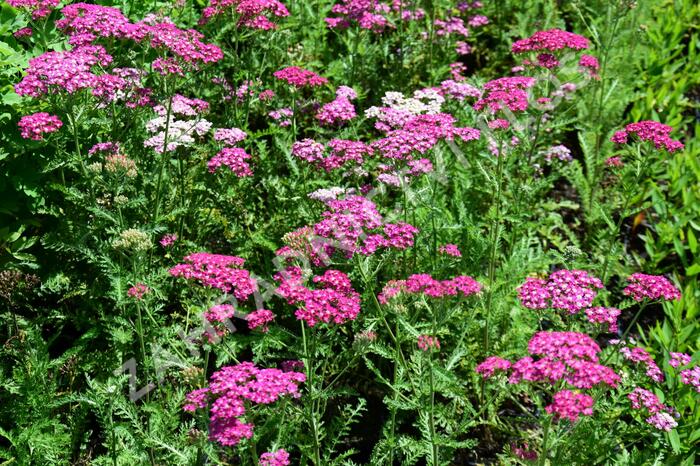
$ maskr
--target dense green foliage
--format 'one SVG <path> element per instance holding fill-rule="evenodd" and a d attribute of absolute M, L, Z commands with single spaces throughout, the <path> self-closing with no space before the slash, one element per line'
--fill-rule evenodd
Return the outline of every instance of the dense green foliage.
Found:
<path fill-rule="evenodd" d="M 522 0 L 484 1 L 481 8 L 459 11 L 454 1 L 405 2 L 405 8 L 422 8 L 426 16 L 401 22 L 403 10 L 386 12 L 391 24 L 380 33 L 358 27 L 328 28 L 334 1 L 284 1 L 290 16 L 273 18 L 278 27 L 264 31 L 243 26 L 232 12 L 200 22 L 205 1 L 179 2 L 99 2 L 116 7 L 134 23 L 152 13 L 203 33 L 202 42 L 219 46 L 223 56 L 211 63 L 179 63 L 183 73 L 158 73 L 157 60 L 174 58 L 169 48 L 121 37 L 96 37 L 114 61 L 91 68 L 99 74 L 118 67 L 140 69 L 150 105 L 126 105 L 126 97 L 102 100 L 88 89 L 48 92 L 36 98 L 15 91 L 36 56 L 73 49 L 66 31 L 56 25 L 66 1 L 42 19 L 2 2 L 0 14 L 0 465 L 258 464 L 261 453 L 285 448 L 293 465 L 400 464 L 694 465 L 700 457 L 700 398 L 696 387 L 683 383 L 669 353 L 688 353 L 695 368 L 700 358 L 700 57 L 700 5 L 693 1 Z M 442 137 L 415 159 L 429 158 L 431 172 L 403 178 L 397 187 L 379 180 L 402 162 L 374 153 L 353 169 L 325 170 L 297 156 L 292 145 L 307 138 L 326 144 L 334 138 L 372 143 L 386 136 L 369 110 L 391 91 L 408 97 L 449 80 L 453 63 L 466 65 L 465 82 L 484 93 L 484 84 L 506 75 L 533 76 L 528 110 L 498 114 L 511 122 L 507 130 L 493 128 L 494 114 L 473 108 L 479 97 L 445 98 L 439 113 L 453 117 L 455 128 L 479 128 L 479 138 Z M 565 382 L 510 383 L 503 374 L 485 379 L 475 367 L 494 354 L 512 361 L 527 355 L 528 343 L 538 330 L 586 333 L 602 347 L 599 363 L 609 365 L 620 377 L 618 385 L 581 388 L 596 401 L 593 412 L 574 421 L 559 419 L 546 409 Z M 248 361 L 266 369 L 301 360 L 299 397 L 286 396 L 272 403 L 247 403 L 245 420 L 255 426 L 252 438 L 225 447 L 211 435 L 210 409 L 184 410 L 189 392 L 207 387 L 217 370 Z M 290 232 L 320 224 L 332 209 L 307 194 L 333 186 L 364 195 L 390 225 L 408 223 L 420 230 L 406 247 L 384 244 L 369 254 L 337 247 L 324 260 L 313 262 L 313 240 Z M 209 163 L 223 145 L 209 134 L 161 153 L 146 144 L 159 104 L 166 122 L 175 114 L 176 95 L 205 100 L 210 128 L 241 128 L 248 136 L 237 145 L 250 154 L 250 177 Z M 530 277 L 544 278 L 559 269 L 584 270 L 604 282 L 594 305 L 621 308 L 618 332 L 560 310 L 527 308 L 517 290 Z M 338 323 L 309 324 L 296 311 L 302 307 L 278 291 L 292 262 L 317 278 L 330 268 L 347 276 L 361 303 L 359 314 Z M 171 270 L 190 254 L 203 251 L 243 258 L 259 289 L 241 298 L 175 275 Z M 566 52 L 559 67 L 522 66 L 525 56 L 510 53 L 513 42 L 554 27 L 587 37 L 600 68 L 590 72 L 578 65 L 580 51 Z M 406 290 L 386 300 L 386 284 L 425 273 L 441 281 L 467 275 L 480 283 L 480 292 L 439 298 Z M 671 153 L 647 143 L 614 144 L 610 138 L 627 124 L 644 120 L 668 124 L 685 148 Z M 636 272 L 667 277 L 681 292 L 680 299 L 637 302 L 624 292 L 627 277 Z M 631 409 L 628 394 L 638 386 L 651 390 L 677 413 L 673 430 L 654 429 L 643 412 Z M 323 125 L 317 115 L 343 85 L 355 90 L 357 116 L 341 124 Z M 19 119 L 39 111 L 59 116 L 62 128 L 38 141 L 20 136 Z M 665 376 L 653 382 L 609 341 L 616 338 L 646 349 Z M 312 70 L 329 81 L 317 87 L 294 88 L 272 74 L 288 65 Z M 470 24 L 468 37 L 443 33 L 439 22 L 455 16 L 466 22 L 476 14 L 488 17 L 488 24 Z M 202 317 L 213 305 L 236 305 L 228 330 Z M 276 314 L 267 331 L 249 328 L 246 315 L 262 307 Z M 116 141 L 126 159 L 108 159 L 93 145 Z M 567 147 L 571 159 L 544 156 L 559 144 Z M 299 252 L 296 263 L 279 258 L 283 246 Z M 443 253 L 446 243 L 458 246 L 460 257 Z M 287 108 L 293 115 L 276 119 L 269 113 Z M 459 42 L 467 42 L 471 53 L 458 55 Z M 307 280 L 307 289 L 320 290 L 322 281 Z M 174 130 L 164 123 L 165 146 Z M 575 83 L 575 91 L 560 92 L 564 83 Z M 194 124 L 203 115 L 177 117 Z M 609 164 L 609 157 L 621 157 L 622 167 Z M 31 37 L 12 34 L 31 26 Z M 172 234 L 173 244 L 158 242 Z"/>

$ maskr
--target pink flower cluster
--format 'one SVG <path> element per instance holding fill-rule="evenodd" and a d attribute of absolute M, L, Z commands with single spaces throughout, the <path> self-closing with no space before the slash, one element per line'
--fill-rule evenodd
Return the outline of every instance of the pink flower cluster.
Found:
<path fill-rule="evenodd" d="M 247 315 L 246 320 L 250 329 L 254 329 L 259 328 L 263 332 L 268 332 L 268 324 L 275 319 L 275 314 L 268 310 L 264 309 L 259 309 L 254 311 Z"/>
<path fill-rule="evenodd" d="M 446 244 L 439 247 L 438 250 L 439 253 L 455 257 L 462 257 L 461 251 L 459 249 L 457 245 L 453 244 Z"/>
<path fill-rule="evenodd" d="M 577 34 L 557 29 L 538 31 L 528 38 L 519 40 L 514 42 L 511 49 L 513 53 L 518 54 L 535 51 L 536 52 L 554 52 L 564 49 L 579 50 L 588 49 L 590 44 L 588 39 Z"/>
<path fill-rule="evenodd" d="M 329 126 L 340 125 L 351 120 L 357 116 L 355 108 L 351 101 L 358 97 L 354 90 L 346 86 L 340 86 L 336 93 L 336 96 L 334 100 L 322 106 L 316 114 L 316 119 L 324 126 Z"/>
<path fill-rule="evenodd" d="M 269 18 L 274 17 L 280 18 L 289 16 L 289 11 L 279 0 L 210 0 L 209 4 L 203 11 L 200 23 L 205 23 L 217 16 L 224 16 L 230 11 L 238 16 L 238 25 L 253 29 L 266 30 L 276 29 L 277 25 Z"/>
<path fill-rule="evenodd" d="M 678 300 L 681 296 L 680 292 L 668 279 L 663 276 L 657 276 L 638 273 L 634 273 L 627 279 L 629 284 L 622 292 L 627 296 L 631 296 L 634 300 L 640 302 L 646 299 L 653 300 Z"/>
<path fill-rule="evenodd" d="M 245 161 L 251 158 L 251 157 L 244 149 L 235 147 L 228 147 L 224 148 L 208 161 L 208 168 L 210 173 L 215 173 L 218 168 L 222 166 L 226 166 L 238 177 L 248 177 L 253 175 L 250 165 Z"/>
<path fill-rule="evenodd" d="M 597 295 L 596 289 L 602 289 L 603 285 L 601 281 L 582 270 L 572 270 L 562 269 L 551 274 L 547 280 L 532 277 L 528 277 L 525 283 L 518 288 L 518 296 L 523 306 L 530 309 L 542 309 L 549 308 L 566 310 L 573 315 L 586 307 L 590 306 Z"/>
<path fill-rule="evenodd" d="M 608 331 L 614 333 L 618 332 L 618 324 L 617 320 L 621 313 L 620 309 L 612 307 L 602 307 L 598 306 L 585 309 L 585 313 L 588 320 L 592 323 L 602 324 L 605 323 L 608 325 Z"/>
<path fill-rule="evenodd" d="M 12 7 L 26 10 L 31 13 L 32 18 L 35 20 L 48 16 L 54 8 L 58 6 L 61 0 L 7 0 L 7 3 Z"/>
<path fill-rule="evenodd" d="M 273 73 L 273 76 L 278 79 L 284 81 L 297 88 L 322 86 L 328 83 L 327 79 L 311 71 L 295 66 L 291 66 L 279 70 Z"/>
<path fill-rule="evenodd" d="M 184 62 L 195 67 L 202 63 L 210 63 L 220 61 L 223 57 L 222 49 L 213 44 L 208 44 L 201 42 L 203 35 L 194 29 L 184 30 L 179 28 L 167 18 L 159 21 L 152 16 L 133 24 L 116 8 L 78 2 L 67 6 L 61 10 L 65 18 L 56 22 L 56 26 L 71 37 L 71 44 L 84 44 L 91 43 L 99 37 L 105 38 L 128 39 L 138 42 L 144 42 L 151 48 L 168 51 Z"/>
<path fill-rule="evenodd" d="M 509 362 L 498 358 L 489 358 L 478 366 L 478 371 L 486 378 L 493 376 L 495 370 L 507 370 L 510 366 L 511 372 L 509 382 L 514 384 L 522 381 L 555 383 L 559 380 L 563 380 L 574 387 L 582 389 L 589 389 L 598 384 L 605 384 L 614 388 L 620 378 L 613 370 L 598 363 L 599 346 L 588 335 L 574 332 L 554 332 L 542 331 L 535 334 L 531 339 L 528 345 L 528 352 L 538 358 L 526 357 L 522 358 L 509 366 Z"/>
<path fill-rule="evenodd" d="M 486 108 L 494 113 L 507 108 L 513 112 L 521 112 L 527 110 L 528 106 L 528 89 L 535 85 L 535 78 L 517 76 L 515 77 L 505 77 L 490 81 L 485 84 L 484 88 L 486 95 L 477 101 L 473 106 L 478 112 Z"/>
<path fill-rule="evenodd" d="M 700 393 L 700 366 L 695 366 L 692 368 L 681 371 L 680 375 L 681 381 L 683 384 L 692 386 L 696 391 L 696 392 Z"/>
<path fill-rule="evenodd" d="M 433 113 L 413 116 L 404 121 L 400 129 L 390 130 L 385 137 L 374 141 L 370 144 L 377 152 L 387 159 L 412 161 L 416 154 L 425 154 L 441 140 L 453 140 L 457 137 L 466 142 L 479 139 L 480 131 L 474 128 L 466 127 L 454 127 L 456 120 L 452 115 L 442 113 Z"/>
<path fill-rule="evenodd" d="M 563 390 L 554 394 L 553 399 L 551 404 L 545 407 L 545 410 L 559 419 L 567 419 L 572 422 L 577 421 L 580 415 L 591 416 L 593 412 L 594 399 L 589 395 L 575 392 L 568 390 Z"/>
<path fill-rule="evenodd" d="M 676 368 L 682 366 L 686 366 L 690 364 L 692 359 L 690 355 L 684 353 L 672 352 L 670 354 L 669 366 Z"/>
<path fill-rule="evenodd" d="M 326 146 L 330 151 L 329 155 L 324 155 L 325 149 L 324 145 L 311 139 L 304 139 L 293 144 L 291 153 L 294 156 L 323 169 L 328 172 L 342 167 L 350 163 L 362 165 L 365 156 L 371 155 L 374 151 L 371 147 L 360 141 L 356 141 L 340 139 L 332 139 Z"/>
<path fill-rule="evenodd" d="M 15 92 L 22 96 L 38 97 L 61 90 L 69 93 L 73 93 L 81 89 L 98 87 L 100 80 L 97 75 L 92 72 L 92 67 L 98 65 L 106 68 L 112 61 L 112 57 L 108 55 L 102 46 L 82 46 L 72 50 L 57 52 L 47 52 L 37 57 L 30 59 L 26 74 L 20 82 L 15 85 Z"/>
<path fill-rule="evenodd" d="M 176 242 L 178 238 L 178 234 L 166 234 L 159 240 L 159 244 L 163 247 L 166 248 L 171 246 Z"/>
<path fill-rule="evenodd" d="M 196 281 L 203 286 L 219 289 L 227 293 L 232 292 L 235 297 L 242 300 L 246 299 L 256 291 L 257 287 L 256 281 L 247 270 L 241 268 L 246 260 L 239 257 L 214 254 L 201 252 L 188 255 L 184 259 L 186 263 L 176 265 L 169 270 L 170 275 Z"/>
<path fill-rule="evenodd" d="M 649 353 L 644 349 L 640 347 L 634 347 L 632 348 L 624 347 L 620 349 L 621 354 L 628 360 L 636 364 L 640 363 L 646 367 L 646 375 L 656 382 L 662 382 L 664 379 L 664 375 Z"/>
<path fill-rule="evenodd" d="M 458 276 L 452 279 L 444 280 L 437 280 L 428 274 L 413 274 L 405 280 L 392 280 L 387 283 L 378 297 L 379 303 L 386 304 L 391 299 L 400 293 L 405 294 L 423 294 L 429 297 L 438 298 L 461 295 L 466 297 L 481 292 L 482 285 L 471 277 L 464 275 Z"/>
<path fill-rule="evenodd" d="M 676 410 L 663 404 L 655 394 L 648 390 L 638 387 L 630 393 L 627 396 L 631 403 L 632 408 L 638 410 L 643 409 L 647 411 L 651 416 L 646 419 L 647 423 L 660 430 L 669 431 L 676 427 L 677 423 L 672 415 Z"/>
<path fill-rule="evenodd" d="M 448 17 L 445 20 L 439 19 L 434 20 L 435 32 L 436 36 L 442 36 L 457 35 L 465 38 L 469 37 L 469 30 L 464 24 L 463 18 L 455 17 Z"/>
<path fill-rule="evenodd" d="M 595 56 L 583 54 L 580 58 L 578 64 L 583 70 L 587 71 L 590 77 L 595 78 L 599 78 L 597 73 L 600 68 L 600 65 L 598 60 Z"/>
<path fill-rule="evenodd" d="M 377 33 L 382 33 L 385 29 L 394 27 L 388 17 L 391 12 L 401 15 L 399 19 L 405 21 L 421 19 L 425 16 L 425 11 L 419 8 L 413 10 L 401 0 L 392 0 L 391 5 L 387 5 L 376 0 L 341 0 L 332 7 L 331 13 L 338 16 L 324 18 L 327 26 L 332 29 L 346 29 L 355 24 L 361 28 Z"/>
<path fill-rule="evenodd" d="M 290 463 L 289 454 L 285 449 L 280 449 L 273 452 L 269 452 L 263 453 L 260 457 L 259 462 L 259 466 L 288 466 Z"/>
<path fill-rule="evenodd" d="M 312 277 L 312 282 L 319 288 L 311 289 L 304 285 L 304 276 L 302 270 L 298 267 L 289 267 L 285 271 L 275 274 L 275 279 L 281 283 L 276 291 L 281 296 L 290 304 L 300 306 L 295 313 L 297 319 L 305 321 L 311 328 L 320 322 L 327 323 L 342 324 L 356 318 L 360 311 L 361 298 L 359 294 L 353 288 L 347 275 L 337 270 L 327 270 L 321 275 Z"/>
<path fill-rule="evenodd" d="M 646 120 L 626 125 L 624 130 L 616 131 L 610 140 L 617 144 L 627 144 L 630 135 L 635 135 L 639 140 L 652 142 L 657 149 L 664 148 L 671 153 L 683 149 L 684 145 L 680 141 L 672 139 L 669 135 L 673 129 L 672 127 L 655 121 Z"/>
<path fill-rule="evenodd" d="M 49 114 L 45 112 L 41 112 L 21 117 L 18 123 L 22 138 L 26 139 L 30 139 L 38 141 L 43 140 L 44 135 L 58 131 L 62 127 L 63 123 L 57 116 Z"/>
<path fill-rule="evenodd" d="M 468 98 L 479 98 L 482 93 L 479 89 L 467 83 L 454 80 L 445 80 L 440 83 L 440 91 L 441 95 L 454 99 L 461 102 Z"/>
<path fill-rule="evenodd" d="M 144 295 L 150 292 L 150 288 L 146 285 L 142 283 L 138 283 L 127 290 L 127 296 L 138 300 L 142 299 Z"/>
<path fill-rule="evenodd" d="M 232 366 L 223 367 L 212 375 L 208 387 L 192 391 L 186 397 L 185 411 L 193 412 L 199 409 L 206 409 L 210 402 L 210 438 L 224 446 L 235 446 L 243 440 L 252 438 L 254 425 L 244 422 L 244 417 L 251 404 L 270 404 L 285 396 L 299 397 L 298 385 L 306 381 L 306 375 L 298 372 L 285 372 L 273 368 L 260 369 L 250 362 L 245 362 Z"/>
<path fill-rule="evenodd" d="M 505 359 L 501 358 L 497 356 L 490 356 L 481 363 L 477 365 L 475 371 L 480 374 L 485 378 L 489 378 L 493 377 L 496 371 L 507 371 L 511 366 L 511 362 Z"/>
<path fill-rule="evenodd" d="M 412 246 L 414 242 L 414 236 L 418 233 L 418 229 L 409 224 L 401 223 L 394 224 L 386 223 L 373 202 L 361 196 L 353 195 L 344 199 L 332 200 L 327 203 L 330 210 L 323 212 L 323 219 L 313 227 L 316 235 L 330 240 L 324 247 L 326 254 L 330 257 L 335 250 L 342 250 L 349 259 L 355 253 L 366 255 L 371 255 L 381 248 L 405 249 Z"/>
<path fill-rule="evenodd" d="M 438 350 L 440 349 L 440 344 L 439 340 L 435 337 L 427 335 L 419 335 L 417 339 L 417 345 L 419 349 L 423 351 Z"/>

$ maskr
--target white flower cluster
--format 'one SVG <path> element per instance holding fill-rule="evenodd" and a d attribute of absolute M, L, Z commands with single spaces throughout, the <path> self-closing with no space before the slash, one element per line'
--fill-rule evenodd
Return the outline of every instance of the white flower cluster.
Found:
<path fill-rule="evenodd" d="M 212 123 L 205 119 L 201 118 L 194 120 L 178 120 L 171 116 L 169 122 L 166 117 L 160 116 L 151 120 L 146 123 L 146 130 L 155 135 L 144 141 L 144 146 L 153 148 L 158 153 L 173 151 L 181 146 L 191 146 L 195 141 L 195 136 L 203 136 L 211 130 Z M 167 128 L 167 147 L 165 147 L 166 133 Z"/>

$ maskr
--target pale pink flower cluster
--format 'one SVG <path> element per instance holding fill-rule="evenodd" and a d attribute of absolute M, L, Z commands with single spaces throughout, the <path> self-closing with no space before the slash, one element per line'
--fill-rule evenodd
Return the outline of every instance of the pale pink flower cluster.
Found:
<path fill-rule="evenodd" d="M 225 366 L 212 375 L 208 387 L 192 391 L 186 397 L 187 403 L 184 407 L 185 411 L 192 412 L 209 407 L 210 419 L 210 438 L 223 446 L 235 446 L 245 439 L 250 439 L 253 434 L 253 424 L 244 422 L 246 413 L 255 404 L 269 405 L 284 396 L 300 397 L 298 385 L 306 381 L 306 375 L 298 372 L 286 372 L 273 368 L 261 369 L 250 362 L 244 362 L 233 366 Z"/>
<path fill-rule="evenodd" d="M 680 379 L 683 384 L 692 386 L 696 391 L 696 392 L 700 393 L 700 366 L 695 366 L 692 368 L 683 370 L 680 374 Z"/>
<path fill-rule="evenodd" d="M 209 104 L 201 99 L 193 99 L 176 94 L 171 98 L 168 111 L 168 105 L 155 105 L 154 110 L 158 116 L 146 122 L 146 130 L 154 135 L 144 141 L 144 147 L 150 147 L 159 153 L 174 151 L 179 147 L 190 147 L 196 142 L 196 137 L 202 137 L 209 133 L 212 123 L 200 116 L 209 109 Z M 179 119 L 175 117 L 184 117 L 188 119 Z"/>
<path fill-rule="evenodd" d="M 649 353 L 644 348 L 638 347 L 628 348 L 627 346 L 620 349 L 621 354 L 628 360 L 636 364 L 640 363 L 646 367 L 646 375 L 656 382 L 662 382 L 664 379 L 664 375 Z"/>
<path fill-rule="evenodd" d="M 185 263 L 176 265 L 169 270 L 170 275 L 196 281 L 203 286 L 219 289 L 227 293 L 232 293 L 238 299 L 245 300 L 257 290 L 256 280 L 251 276 L 249 271 L 241 268 L 246 260 L 239 257 L 214 254 L 200 252 L 191 254 L 185 257 Z"/>
<path fill-rule="evenodd" d="M 547 280 L 532 277 L 528 277 L 525 283 L 518 288 L 518 296 L 523 306 L 530 309 L 542 309 L 549 308 L 566 310 L 570 313 L 574 314 L 591 305 L 597 294 L 596 290 L 604 287 L 601 281 L 582 270 L 571 270 L 563 269 L 550 274 Z"/>
<path fill-rule="evenodd" d="M 373 202 L 361 196 L 351 195 L 344 199 L 332 200 L 327 203 L 329 210 L 323 212 L 323 219 L 313 226 L 315 235 L 329 240 L 324 246 L 325 253 L 330 257 L 336 249 L 345 252 L 346 257 L 351 257 L 355 253 L 370 255 L 383 248 L 405 249 L 412 246 L 418 229 L 409 224 L 401 223 L 394 224 L 386 223 Z"/>
<path fill-rule="evenodd" d="M 469 30 L 465 25 L 463 19 L 456 17 L 448 17 L 443 20 L 438 18 L 434 22 L 436 36 L 445 36 L 456 35 L 465 38 L 469 37 Z"/>
<path fill-rule="evenodd" d="M 688 365 L 691 363 L 691 356 L 685 353 L 671 352 L 670 355 L 669 365 L 675 368 Z"/>
<path fill-rule="evenodd" d="M 356 141 L 341 139 L 333 139 L 328 142 L 326 146 L 311 139 L 306 138 L 293 144 L 291 154 L 296 157 L 323 169 L 328 172 L 345 166 L 349 164 L 362 165 L 366 156 L 372 155 L 373 149 L 368 145 L 360 141 Z M 329 154 L 325 154 L 327 147 Z"/>
<path fill-rule="evenodd" d="M 49 134 L 57 131 L 62 127 L 63 123 L 57 116 L 49 114 L 45 112 L 39 112 L 30 115 L 26 115 L 20 118 L 18 125 L 22 138 L 39 141 L 43 140 L 45 134 Z"/>
<path fill-rule="evenodd" d="M 222 143 L 229 146 L 234 146 L 238 143 L 242 141 L 247 137 L 246 133 L 242 130 L 238 128 L 217 128 L 214 133 L 214 140 Z"/>
<path fill-rule="evenodd" d="M 647 423 L 660 430 L 669 431 L 676 427 L 677 423 L 674 418 L 675 410 L 672 408 L 663 404 L 655 394 L 648 390 L 638 387 L 630 393 L 627 396 L 631 403 L 632 408 L 638 410 L 643 409 L 647 411 L 651 416 L 646 419 Z"/>
<path fill-rule="evenodd" d="M 311 289 L 304 285 L 305 279 L 302 270 L 298 267 L 291 267 L 275 275 L 275 279 L 280 282 L 277 293 L 289 303 L 300 307 L 294 312 L 297 319 L 305 321 L 311 328 L 319 323 L 327 323 L 342 324 L 351 320 L 355 320 L 360 311 L 361 298 L 359 294 L 353 288 L 347 275 L 337 270 L 330 269 L 325 271 L 322 275 L 314 276 L 311 280 L 317 288 Z"/>
<path fill-rule="evenodd" d="M 676 300 L 680 299 L 681 295 L 680 291 L 664 276 L 658 276 L 639 273 L 634 273 L 628 279 L 629 285 L 622 291 L 626 296 L 630 296 L 635 300 L 640 302 L 646 299 L 653 300 Z"/>
<path fill-rule="evenodd" d="M 270 111 L 267 115 L 274 120 L 279 122 L 279 127 L 285 127 L 290 126 L 292 122 L 290 118 L 294 115 L 293 111 L 289 108 L 279 108 L 281 109 Z"/>
<path fill-rule="evenodd" d="M 380 294 L 377 297 L 380 303 L 387 304 L 389 300 L 400 294 L 423 294 L 432 298 L 440 298 L 448 296 L 457 296 L 461 295 L 465 297 L 481 292 L 482 285 L 471 277 L 463 275 L 447 280 L 440 280 L 434 279 L 430 274 L 413 274 L 405 280 L 392 280 L 387 283 Z"/>
<path fill-rule="evenodd" d="M 670 134 L 673 129 L 672 127 L 655 121 L 646 120 L 626 125 L 624 130 L 616 131 L 610 140 L 617 144 L 627 144 L 630 135 L 635 135 L 639 140 L 652 142 L 657 149 L 664 148 L 670 153 L 683 149 L 684 145 L 679 141 L 671 138 Z"/>

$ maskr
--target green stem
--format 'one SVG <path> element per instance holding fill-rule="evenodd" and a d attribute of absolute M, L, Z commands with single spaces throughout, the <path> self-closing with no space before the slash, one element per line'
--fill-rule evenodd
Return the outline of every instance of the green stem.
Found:
<path fill-rule="evenodd" d="M 314 444 L 314 456 L 313 460 L 315 466 L 321 466 L 320 452 L 320 448 L 318 432 L 318 428 L 315 405 L 316 401 L 313 377 L 314 377 L 313 356 L 309 351 L 304 321 L 300 321 L 302 335 L 302 339 L 305 361 L 304 360 L 307 378 L 307 385 L 309 392 L 309 396 L 311 403 L 309 416 L 311 425 Z"/>

